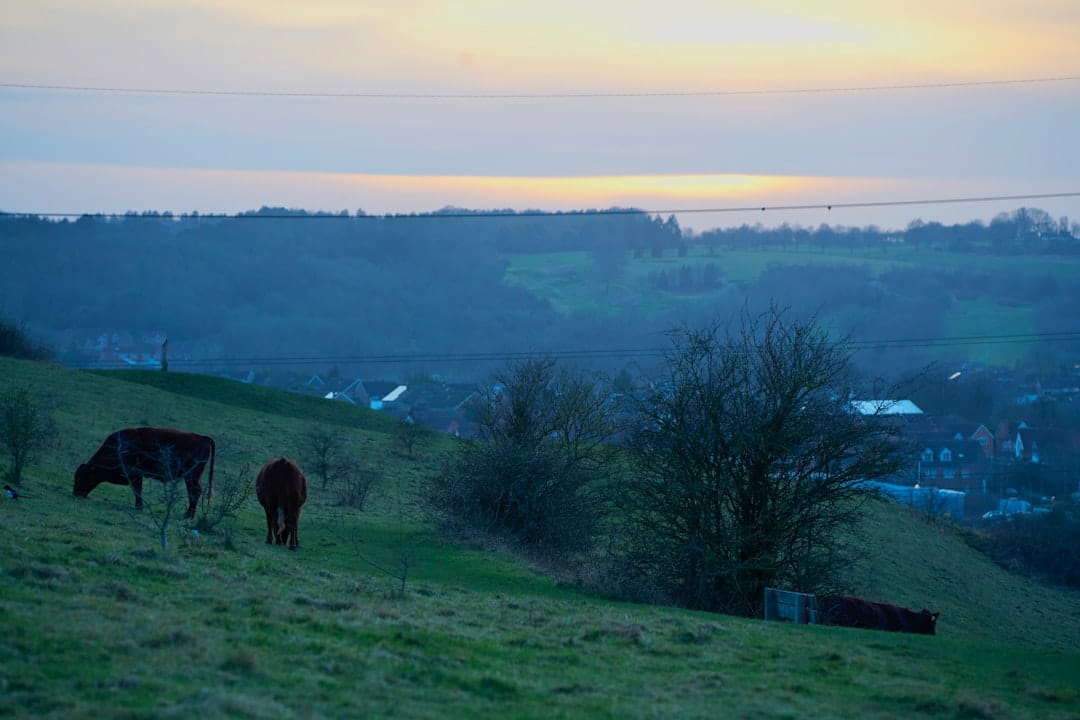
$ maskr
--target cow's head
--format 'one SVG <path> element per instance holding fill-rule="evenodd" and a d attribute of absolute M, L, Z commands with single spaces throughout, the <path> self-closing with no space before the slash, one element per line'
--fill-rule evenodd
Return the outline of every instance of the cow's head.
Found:
<path fill-rule="evenodd" d="M 87 497 L 90 491 L 97 487 L 102 481 L 94 467 L 85 463 L 79 465 L 75 472 L 74 476 L 73 495 L 80 497 Z"/>
<path fill-rule="evenodd" d="M 923 628 L 926 634 L 932 635 L 936 634 L 936 623 L 940 615 L 940 612 L 931 612 L 925 608 L 918 614 L 925 620 L 925 624 Z"/>

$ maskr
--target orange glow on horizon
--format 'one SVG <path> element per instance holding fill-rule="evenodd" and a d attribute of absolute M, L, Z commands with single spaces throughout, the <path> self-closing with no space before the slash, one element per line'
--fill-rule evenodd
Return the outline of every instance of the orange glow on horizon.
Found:
<path fill-rule="evenodd" d="M 95 207 L 63 208 L 25 207 L 30 212 L 108 212 L 145 209 L 152 210 L 234 212 L 270 205 L 310 209 L 361 208 L 370 213 L 429 212 L 451 205 L 476 210 L 499 208 L 558 210 L 621 207 L 674 209 L 739 204 L 820 203 L 852 198 L 897 188 L 897 181 L 888 179 L 736 174 L 676 174 L 549 177 L 411 175 L 169 168 L 12 162 L 0 164 L 8 177 L 20 177 L 19 186 L 31 193 L 36 185 L 70 184 L 86 197 L 88 188 L 100 188 L 102 197 L 127 197 L 132 206 L 115 209 L 113 200 Z M 6 194 L 19 194 L 14 186 Z"/>
<path fill-rule="evenodd" d="M 0 161 L 0 196 L 8 213 L 111 213 L 154 211 L 179 213 L 235 213 L 270 207 L 369 214 L 426 213 L 450 207 L 481 211 L 498 209 L 555 211 L 624 208 L 656 212 L 698 211 L 681 216 L 679 221 L 698 229 L 747 223 L 864 224 L 903 227 L 913 218 L 965 221 L 1016 209 L 1011 201 L 984 206 L 899 207 L 894 209 L 781 211 L 762 214 L 759 206 L 818 205 L 994 194 L 1017 194 L 1017 186 L 964 179 L 934 179 L 760 175 L 714 175 L 692 174 L 565 177 L 525 177 L 351 174 L 347 173 L 166 168 L 130 166 Z M 1043 203 L 1053 214 L 1076 214 L 1067 200 L 1059 206 Z M 1022 189 L 1054 192 L 1060 188 L 1049 185 Z"/>
<path fill-rule="evenodd" d="M 577 207 L 636 203 L 644 200 L 662 198 L 672 201 L 709 201 L 773 197 L 786 192 L 800 195 L 812 186 L 820 185 L 824 179 L 803 177 L 735 174 L 635 175 L 555 177 L 401 175 L 346 175 L 339 176 L 342 181 L 362 187 L 380 187 L 424 195 L 444 194 L 448 197 L 468 197 L 478 201 L 486 198 L 490 201 Z M 326 179 L 331 180 L 336 176 L 329 174 Z"/>
<path fill-rule="evenodd" d="M 142 209 L 197 209 L 201 212 L 236 212 L 265 205 L 326 209 L 338 207 L 362 208 L 369 213 L 422 213 L 449 206 L 470 208 L 563 209 L 622 207 L 662 207 L 827 202 L 846 196 L 896 187 L 895 181 L 877 178 L 810 177 L 778 175 L 706 175 L 698 174 L 547 177 L 416 175 L 382 175 L 300 172 L 35 163 L 0 163 L 10 168 L 9 177 L 21 177 L 23 187 L 66 181 L 85 195 L 87 187 L 99 189 L 104 199 L 108 195 L 140 200 Z M 135 209 L 98 206 L 73 208 L 88 213 Z M 72 208 L 34 208 L 35 212 L 69 212 Z"/>

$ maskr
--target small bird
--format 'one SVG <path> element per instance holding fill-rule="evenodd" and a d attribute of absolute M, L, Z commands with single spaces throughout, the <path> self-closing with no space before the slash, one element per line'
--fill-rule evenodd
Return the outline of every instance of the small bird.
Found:
<path fill-rule="evenodd" d="M 13 487 L 9 485 L 5 485 L 4 488 L 6 497 L 12 500 L 16 500 L 25 496 L 17 492 Z"/>

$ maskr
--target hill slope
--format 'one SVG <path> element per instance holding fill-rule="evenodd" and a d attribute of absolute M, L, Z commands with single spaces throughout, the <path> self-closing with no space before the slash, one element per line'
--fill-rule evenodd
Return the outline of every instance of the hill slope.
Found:
<path fill-rule="evenodd" d="M 0 714 L 70 717 L 344 717 L 377 716 L 422 717 L 761 717 L 1074 717 L 1080 710 L 1077 595 L 1038 587 L 985 561 L 947 529 L 931 528 L 884 505 L 871 511 L 862 539 L 867 552 L 852 576 L 871 597 L 943 610 L 938 638 L 791 625 L 600 601 L 557 585 L 504 556 L 457 547 L 430 536 L 414 506 L 415 482 L 434 469 L 448 440 L 433 440 L 412 459 L 397 453 L 387 423 L 367 411 L 291 396 L 274 399 L 261 389 L 184 375 L 117 377 L 0 359 L 0 382 L 52 396 L 62 439 L 24 482 L 25 499 L 0 503 Z M 218 483 L 279 453 L 293 455 L 311 419 L 334 423 L 384 476 L 364 513 L 341 508 L 316 484 L 301 519 L 299 552 L 264 545 L 262 510 L 250 499 L 230 536 L 176 531 L 172 549 L 162 553 L 145 518 L 131 514 L 127 488 L 101 486 L 84 501 L 70 495 L 72 471 L 113 429 L 132 424 L 170 425 L 218 436 Z"/>

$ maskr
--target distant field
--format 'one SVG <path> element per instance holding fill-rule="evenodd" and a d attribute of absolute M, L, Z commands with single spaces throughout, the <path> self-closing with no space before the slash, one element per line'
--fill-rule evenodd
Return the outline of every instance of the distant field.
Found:
<path fill-rule="evenodd" d="M 976 271 L 1013 271 L 1019 273 L 1040 275 L 1047 273 L 1058 276 L 1074 277 L 1080 270 L 1080 257 L 1035 255 L 1001 256 L 984 254 L 948 252 L 934 249 L 917 250 L 900 246 L 890 248 L 886 251 L 868 249 L 852 252 L 842 249 L 830 249 L 824 252 L 813 246 L 802 246 L 797 250 L 790 249 L 734 250 L 715 250 L 715 258 L 728 258 L 734 269 L 731 277 L 735 283 L 753 280 L 763 269 L 773 264 L 795 264 L 860 265 L 869 267 L 877 273 L 895 266 L 912 267 L 932 267 L 938 269 L 960 269 Z M 707 257 L 707 248 L 702 245 L 689 248 L 689 256 Z"/>
<path fill-rule="evenodd" d="M 619 275 L 613 279 L 601 278 L 593 269 L 591 256 L 585 252 L 510 255 L 506 280 L 550 301 L 557 310 L 566 315 L 651 317 L 667 315 L 681 308 L 706 308 L 716 305 L 718 300 L 740 294 L 740 287 L 755 282 L 768 268 L 787 265 L 861 268 L 873 277 L 894 268 L 931 267 L 935 269 L 977 271 L 1013 271 L 1039 277 L 1048 274 L 1059 277 L 1074 277 L 1080 273 L 1080 259 L 1072 257 L 978 255 L 906 248 L 890 248 L 887 252 L 832 250 L 824 252 L 810 245 L 788 250 L 769 249 L 739 251 L 715 250 L 699 245 L 690 247 L 683 258 L 669 252 L 662 258 L 633 258 L 629 253 Z M 959 300 L 941 309 L 946 335 L 956 337 L 1035 333 L 1035 315 L 1030 307 L 996 303 L 984 297 L 977 300 Z M 656 290 L 649 282 L 650 275 L 661 271 L 676 272 L 683 266 L 700 269 L 711 263 L 716 266 L 726 284 L 723 289 L 708 292 L 682 293 Z M 1026 356 L 1029 345 L 1000 343 L 981 347 L 973 345 L 936 351 L 942 359 L 953 359 L 960 351 L 973 361 L 1009 366 Z"/>
<path fill-rule="evenodd" d="M 946 315 L 945 335 L 950 336 L 993 336 L 1034 333 L 1036 328 L 1033 310 L 1029 307 L 1008 306 L 983 300 L 961 302 Z M 1005 344 L 992 344 L 964 346 L 969 359 L 976 362 L 1008 367 L 1023 358 L 1031 347 L 1023 343 Z"/>
<path fill-rule="evenodd" d="M 424 443 L 412 459 L 399 451 L 386 419 L 369 411 L 212 378 L 170 373 L 88 373 L 0 358 L 0 378 L 7 387 L 27 387 L 56 401 L 61 441 L 27 476 L 22 500 L 0 502 L 0 717 L 100 718 L 105 717 L 349 718 L 354 717 L 631 718 L 782 717 L 1075 718 L 1080 711 L 1080 594 L 1047 588 L 1006 572 L 970 548 L 954 528 L 927 525 L 904 507 L 871 505 L 857 542 L 863 559 L 849 570 L 853 588 L 867 597 L 942 611 L 938 637 L 771 623 L 661 607 L 637 606 L 585 595 L 502 553 L 465 547 L 435 537 L 417 506 L 417 492 L 453 441 L 441 437 Z M 196 536 L 178 525 L 171 550 L 163 553 L 125 487 L 102 486 L 83 501 L 71 495 L 72 472 L 114 428 L 147 422 L 210 433 L 218 437 L 217 485 L 277 454 L 295 455 L 303 431 L 317 423 L 341 431 L 382 478 L 364 512 L 342 508 L 315 482 L 300 520 L 300 551 L 263 545 L 263 514 L 253 498 L 243 508 L 231 538 L 219 533 Z"/>
<path fill-rule="evenodd" d="M 709 263 L 717 265 L 726 281 L 737 284 L 753 282 L 769 267 L 777 265 L 799 265 L 856 266 L 866 268 L 874 275 L 896 267 L 932 267 L 938 269 L 963 269 L 973 271 L 1009 271 L 1036 275 L 1049 274 L 1062 277 L 1075 277 L 1080 271 L 1080 258 L 1051 256 L 1000 256 L 942 252 L 933 250 L 891 249 L 887 252 L 831 250 L 823 252 L 808 246 L 797 250 L 715 250 L 711 255 L 706 245 L 689 246 L 686 257 L 678 257 L 669 250 L 663 258 L 646 257 L 634 259 L 629 252 L 619 283 L 633 285 L 655 271 L 676 269 L 682 266 L 701 267 Z M 511 281 L 543 294 L 546 288 L 592 283 L 598 280 L 591 274 L 592 260 L 587 252 L 561 252 L 557 253 L 510 255 L 507 276 Z"/>

